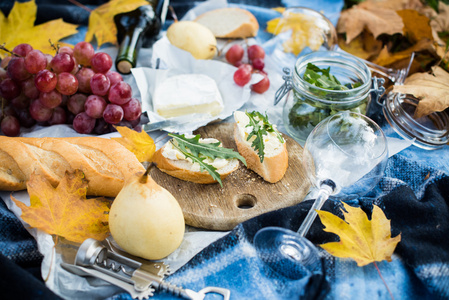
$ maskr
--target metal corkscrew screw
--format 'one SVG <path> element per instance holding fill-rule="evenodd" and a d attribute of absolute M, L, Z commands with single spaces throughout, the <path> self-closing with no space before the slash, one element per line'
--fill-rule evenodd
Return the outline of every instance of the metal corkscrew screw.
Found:
<path fill-rule="evenodd" d="M 207 287 L 198 292 L 191 290 L 182 288 L 164 281 L 164 277 L 170 273 L 168 266 L 162 262 L 152 262 L 132 256 L 122 251 L 113 245 L 111 241 L 107 239 L 102 243 L 94 239 L 86 239 L 79 248 L 76 256 L 74 265 L 63 263 L 61 264 L 63 268 L 75 274 L 82 276 L 93 276 L 102 279 L 123 289 L 130 293 L 133 298 L 144 299 L 154 295 L 154 292 L 166 292 L 178 297 L 195 300 L 202 300 L 209 293 L 214 293 L 222 295 L 225 300 L 230 299 L 230 291 L 224 288 L 212 287 Z"/>

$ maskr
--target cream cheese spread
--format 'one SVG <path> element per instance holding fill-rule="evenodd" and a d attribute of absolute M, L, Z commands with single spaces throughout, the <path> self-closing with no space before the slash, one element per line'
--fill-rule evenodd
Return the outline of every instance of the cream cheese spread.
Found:
<path fill-rule="evenodd" d="M 224 108 L 222 97 L 215 81 L 207 75 L 201 74 L 183 74 L 166 78 L 156 89 L 153 98 L 153 105 L 154 111 L 163 117 L 168 118 L 195 113 L 208 113 L 214 116 L 218 115 Z"/>
<path fill-rule="evenodd" d="M 174 139 L 173 141 L 166 144 L 163 150 L 162 155 L 168 159 L 175 160 L 185 160 L 191 164 L 190 170 L 194 172 L 200 172 L 200 166 L 198 163 L 194 162 L 189 158 L 186 158 L 185 155 L 173 146 L 172 142 L 177 143 Z M 204 163 L 211 165 L 217 169 L 217 171 L 222 168 L 227 166 L 229 164 L 229 160 L 222 158 L 211 159 L 210 157 L 204 156 L 200 152 L 200 157 L 205 157 Z M 200 138 L 198 142 L 206 144 L 209 143 L 214 143 L 219 142 L 217 139 L 209 138 L 204 139 Z M 192 138 L 193 136 L 186 135 L 187 138 Z"/>
<path fill-rule="evenodd" d="M 247 139 L 249 135 L 253 130 L 253 126 L 247 126 L 250 122 L 249 117 L 244 112 L 238 111 L 234 111 L 234 118 L 238 126 L 238 129 L 246 144 L 250 147 L 253 141 L 256 137 L 255 136 L 251 137 L 249 141 Z M 264 147 L 265 147 L 264 151 L 266 155 L 267 154 L 276 153 L 283 148 L 283 145 L 277 136 L 276 132 L 268 132 L 263 135 Z M 260 121 L 262 126 L 262 121 L 256 117 L 255 120 Z M 276 125 L 273 124 L 273 128 L 277 131 Z"/>

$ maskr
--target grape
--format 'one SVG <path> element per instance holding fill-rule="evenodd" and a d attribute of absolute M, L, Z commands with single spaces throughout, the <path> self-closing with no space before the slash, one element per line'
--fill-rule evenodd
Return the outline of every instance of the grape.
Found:
<path fill-rule="evenodd" d="M 112 126 L 112 125 L 108 123 L 103 119 L 101 118 L 96 120 L 96 124 L 93 131 L 96 134 L 104 134 L 112 132 L 113 127 Z"/>
<path fill-rule="evenodd" d="M 90 43 L 86 42 L 83 41 L 76 44 L 74 48 L 73 55 L 77 61 L 77 62 L 83 66 L 91 66 L 90 61 L 93 56 L 94 56 L 95 52 L 94 48 L 93 47 Z"/>
<path fill-rule="evenodd" d="M 107 94 L 110 87 L 110 83 L 109 79 L 103 74 L 101 73 L 97 73 L 92 76 L 90 83 L 91 89 L 93 94 L 101 96 L 105 96 Z"/>
<path fill-rule="evenodd" d="M 78 81 L 75 76 L 71 74 L 66 72 L 63 72 L 57 75 L 57 82 L 56 89 L 62 94 L 67 95 L 71 95 L 75 94 L 78 89 Z"/>
<path fill-rule="evenodd" d="M 101 118 L 105 109 L 107 104 L 103 97 L 95 95 L 90 95 L 85 102 L 84 107 L 84 109 L 87 115 L 93 118 Z"/>
<path fill-rule="evenodd" d="M 47 60 L 47 65 L 46 69 L 50 70 L 51 72 L 51 62 L 53 58 L 53 56 L 49 54 L 44 54 Z"/>
<path fill-rule="evenodd" d="M 88 134 L 92 132 L 95 126 L 96 121 L 95 119 L 88 116 L 85 112 L 80 112 L 82 113 L 77 114 L 74 119 L 73 122 L 73 127 L 76 132 L 83 134 Z"/>
<path fill-rule="evenodd" d="M 22 57 L 25 57 L 29 52 L 33 50 L 32 46 L 28 44 L 24 43 L 22 44 L 20 44 L 13 48 L 12 52 Z"/>
<path fill-rule="evenodd" d="M 23 110 L 28 108 L 31 102 L 30 98 L 29 98 L 22 93 L 19 96 L 11 100 L 11 106 L 19 110 Z"/>
<path fill-rule="evenodd" d="M 20 88 L 18 84 L 8 77 L 7 79 L 2 80 L 0 83 L 0 96 L 8 100 L 11 100 L 20 95 Z"/>
<path fill-rule="evenodd" d="M 87 97 L 86 95 L 80 93 L 76 93 L 69 98 L 67 103 L 67 107 L 69 111 L 76 115 L 84 111 L 84 105 L 86 101 Z"/>
<path fill-rule="evenodd" d="M 78 88 L 80 92 L 85 93 L 92 93 L 90 82 L 91 79 L 95 73 L 92 69 L 84 67 L 82 67 L 75 75 L 78 81 Z"/>
<path fill-rule="evenodd" d="M 63 72 L 67 72 L 69 73 L 73 70 L 75 63 L 71 56 L 67 53 L 59 53 L 55 55 L 51 61 L 50 65 L 53 71 L 58 74 Z"/>
<path fill-rule="evenodd" d="M 126 104 L 122 105 L 122 106 L 124 113 L 124 118 L 129 121 L 137 120 L 141 115 L 142 111 L 140 102 L 135 98 L 131 98 Z"/>
<path fill-rule="evenodd" d="M 244 86 L 245 85 L 250 81 L 251 77 L 252 68 L 251 66 L 247 64 L 243 64 L 236 70 L 233 76 L 234 80 L 235 83 L 240 86 Z"/>
<path fill-rule="evenodd" d="M 56 107 L 53 111 L 53 112 L 52 116 L 48 122 L 49 125 L 64 124 L 65 124 L 67 119 L 66 112 L 62 107 Z"/>
<path fill-rule="evenodd" d="M 46 69 L 40 71 L 36 74 L 34 82 L 38 90 L 42 92 L 49 92 L 56 88 L 57 83 L 57 79 L 56 74 Z"/>
<path fill-rule="evenodd" d="M 12 57 L 10 56 L 6 56 L 1 60 L 0 65 L 0 67 L 4 69 L 6 69 Z"/>
<path fill-rule="evenodd" d="M 32 76 L 31 75 L 27 70 L 25 67 L 25 59 L 22 57 L 13 57 L 10 61 L 8 65 L 7 72 L 11 79 L 18 81 L 22 81 L 27 79 Z"/>
<path fill-rule="evenodd" d="M 49 120 L 51 118 L 53 111 L 52 109 L 48 108 L 42 104 L 39 100 L 40 99 L 36 99 L 31 102 L 30 108 L 29 106 L 29 111 L 32 118 L 39 122 L 45 122 Z"/>
<path fill-rule="evenodd" d="M 123 81 L 123 79 L 121 75 L 118 72 L 110 70 L 105 74 L 109 79 L 110 81 L 110 85 L 112 86 L 116 83 L 122 81 Z"/>
<path fill-rule="evenodd" d="M 132 95 L 132 91 L 131 86 L 127 83 L 123 81 L 120 81 L 111 87 L 108 94 L 108 98 L 110 102 L 115 104 L 122 105 L 126 103 L 130 100 Z"/>
<path fill-rule="evenodd" d="M 7 116 L 5 117 L 4 117 L 0 124 L 1 130 L 6 136 L 18 136 L 20 133 L 20 125 L 19 121 L 16 117 L 12 116 Z"/>
<path fill-rule="evenodd" d="M 252 64 L 253 68 L 258 70 L 262 71 L 265 65 L 264 62 L 265 61 L 261 58 L 254 58 L 256 59 L 252 60 Z"/>
<path fill-rule="evenodd" d="M 63 46 L 59 48 L 58 53 L 66 53 L 70 55 L 71 56 L 75 55 L 74 54 L 74 50 L 71 47 L 67 46 Z"/>
<path fill-rule="evenodd" d="M 229 63 L 234 65 L 242 60 L 244 54 L 244 50 L 243 47 L 238 44 L 235 44 L 226 52 L 225 57 L 226 59 Z"/>
<path fill-rule="evenodd" d="M 39 100 L 41 104 L 50 109 L 58 107 L 62 102 L 62 95 L 58 91 L 54 90 L 51 91 L 47 93 L 40 93 Z"/>
<path fill-rule="evenodd" d="M 114 104 L 108 104 L 105 109 L 103 113 L 103 117 L 105 121 L 111 124 L 116 124 L 120 122 L 123 118 L 124 114 L 124 112 L 121 106 Z"/>
<path fill-rule="evenodd" d="M 72 56 L 72 60 L 74 61 L 74 67 L 70 73 L 70 74 L 75 75 L 76 75 L 79 70 L 80 66 L 79 68 L 79 64 L 78 64 L 76 59 Z"/>
<path fill-rule="evenodd" d="M 0 68 L 0 81 L 4 79 L 9 78 L 6 70 L 2 68 Z"/>
<path fill-rule="evenodd" d="M 112 65 L 112 59 L 107 53 L 101 52 L 97 52 L 91 59 L 91 66 L 93 70 L 97 73 L 105 73 L 111 69 Z"/>
<path fill-rule="evenodd" d="M 257 93 L 261 94 L 268 90 L 268 89 L 270 86 L 270 82 L 267 75 L 263 73 L 259 73 L 265 77 L 257 83 L 251 85 L 251 90 Z"/>
<path fill-rule="evenodd" d="M 259 58 L 263 59 L 265 56 L 265 52 L 263 48 L 261 46 L 257 45 L 252 45 L 247 49 L 249 61 L 252 61 L 257 58 Z"/>
<path fill-rule="evenodd" d="M 36 74 L 41 70 L 45 69 L 47 66 L 47 59 L 46 57 L 41 51 L 37 50 L 31 50 L 26 56 L 24 60 L 25 64 L 25 67 L 28 72 L 32 74 Z"/>
<path fill-rule="evenodd" d="M 7 106 L 2 109 L 4 110 L 0 110 L 0 115 L 5 116 L 12 116 L 17 117 L 17 114 L 15 109 L 11 106 Z"/>
<path fill-rule="evenodd" d="M 21 82 L 21 89 L 24 95 L 29 98 L 31 99 L 35 99 L 39 97 L 39 91 L 35 85 L 33 76 L 30 78 Z"/>
<path fill-rule="evenodd" d="M 18 113 L 18 118 L 21 125 L 26 128 L 29 128 L 36 124 L 36 120 L 33 119 L 28 109 L 24 110 L 19 110 Z"/>

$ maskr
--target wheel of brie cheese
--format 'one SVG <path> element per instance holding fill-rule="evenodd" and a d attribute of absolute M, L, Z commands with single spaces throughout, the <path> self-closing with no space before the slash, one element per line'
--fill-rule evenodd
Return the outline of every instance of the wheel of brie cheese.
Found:
<path fill-rule="evenodd" d="M 153 98 L 153 108 L 156 113 L 163 117 L 168 118 L 197 113 L 201 113 L 210 114 L 214 116 L 218 115 L 224 108 L 222 97 L 215 81 L 207 75 L 201 74 L 182 74 L 166 78 L 156 89 Z"/>

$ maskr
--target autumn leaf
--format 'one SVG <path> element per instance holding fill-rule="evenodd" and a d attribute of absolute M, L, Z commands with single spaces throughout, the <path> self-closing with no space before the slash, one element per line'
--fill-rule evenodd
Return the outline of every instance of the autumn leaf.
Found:
<path fill-rule="evenodd" d="M 85 41 L 92 42 L 95 36 L 98 47 L 106 43 L 118 44 L 117 39 L 117 30 L 114 21 L 114 16 L 119 13 L 131 11 L 143 5 L 148 5 L 148 1 L 142 0 L 112 0 L 91 11 L 88 24 L 88 30 L 85 37 Z"/>
<path fill-rule="evenodd" d="M 371 32 L 365 30 L 355 38 L 349 43 L 347 43 L 343 40 L 339 39 L 338 43 L 340 48 L 345 51 L 365 60 L 369 60 L 370 58 L 378 55 L 382 48 L 382 42 L 375 39 Z"/>
<path fill-rule="evenodd" d="M 345 211 L 343 210 L 344 220 L 326 211 L 318 211 L 321 221 L 325 227 L 324 231 L 331 232 L 337 234 L 340 238 L 340 242 L 332 242 L 320 245 L 324 249 L 334 256 L 344 258 L 351 258 L 355 260 L 360 267 L 378 261 L 391 261 L 391 257 L 397 245 L 401 239 L 401 235 L 391 238 L 390 222 L 379 207 L 374 205 L 371 220 L 368 220 L 367 215 L 359 208 L 355 208 L 343 203 Z"/>
<path fill-rule="evenodd" d="M 15 2 L 7 18 L 0 10 L 0 44 L 4 43 L 5 48 L 12 50 L 16 45 L 23 43 L 29 43 L 34 49 L 38 49 L 47 54 L 54 54 L 54 50 L 49 42 L 50 39 L 54 44 L 61 40 L 61 39 L 77 33 L 77 25 L 67 23 L 60 19 L 49 21 L 45 23 L 34 26 L 36 18 L 37 7 L 34 0 L 21 3 Z M 6 52 L 0 50 L 0 57 L 4 57 Z"/>
<path fill-rule="evenodd" d="M 88 183 L 82 171 L 78 170 L 72 173 L 67 172 L 55 189 L 47 180 L 42 177 L 33 173 L 27 183 L 27 188 L 30 199 L 30 207 L 11 196 L 11 198 L 22 211 L 21 218 L 33 228 L 37 228 L 44 231 L 49 234 L 60 236 L 74 242 L 81 243 L 88 238 L 93 238 L 99 240 L 105 239 L 109 234 L 108 219 L 109 203 L 105 198 L 86 199 L 86 194 Z"/>
<path fill-rule="evenodd" d="M 139 162 L 150 162 L 156 149 L 156 146 L 153 139 L 144 131 L 138 132 L 127 127 L 123 126 L 117 126 L 116 129 L 121 134 L 122 138 L 112 138 L 124 146 L 129 150 L 135 154 Z"/>
<path fill-rule="evenodd" d="M 324 42 L 324 38 L 322 34 L 322 30 L 318 24 L 316 16 L 290 12 L 289 14 L 284 12 L 282 17 L 273 19 L 267 22 L 267 32 L 277 35 L 284 32 L 291 31 L 291 37 L 283 43 L 284 52 L 292 53 L 296 56 L 300 54 L 304 48 L 309 47 L 312 51 L 317 51 Z M 276 9 L 278 11 L 282 12 L 282 10 Z"/>
<path fill-rule="evenodd" d="M 436 66 L 431 69 L 433 74 L 425 73 L 416 73 L 410 76 L 405 80 L 404 85 L 395 85 L 393 88 L 393 92 L 406 94 L 410 94 L 419 99 L 419 102 L 414 117 L 417 118 L 428 115 L 433 112 L 439 112 L 444 110 L 449 107 L 449 73 L 440 67 Z"/>
<path fill-rule="evenodd" d="M 382 34 L 387 34 L 391 35 L 403 32 L 403 22 L 401 17 L 393 10 L 373 7 L 368 9 L 364 8 L 360 5 L 356 5 L 346 10 L 342 11 L 337 25 L 337 33 L 346 33 L 346 43 L 348 43 L 361 34 L 365 27 L 373 34 L 375 38 Z"/>

